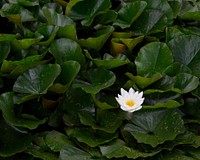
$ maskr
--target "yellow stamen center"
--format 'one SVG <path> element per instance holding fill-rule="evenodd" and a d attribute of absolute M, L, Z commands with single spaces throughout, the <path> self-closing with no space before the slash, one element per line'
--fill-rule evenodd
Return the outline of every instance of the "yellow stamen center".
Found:
<path fill-rule="evenodd" d="M 133 107 L 135 103 L 133 100 L 128 100 L 125 102 L 126 104 L 127 105 L 130 107 Z"/>

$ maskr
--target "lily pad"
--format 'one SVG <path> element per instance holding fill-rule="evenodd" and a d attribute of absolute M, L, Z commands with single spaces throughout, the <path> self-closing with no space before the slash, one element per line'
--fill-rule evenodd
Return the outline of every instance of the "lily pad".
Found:
<path fill-rule="evenodd" d="M 200 38 L 199 36 L 189 35 L 181 35 L 183 36 L 178 36 L 171 40 L 168 45 L 172 51 L 173 56 L 175 61 L 183 64 L 187 66 L 191 69 L 193 74 L 198 77 L 200 77 L 200 64 L 199 60 L 200 56 L 200 48 L 199 44 L 200 42 Z M 183 47 L 177 47 L 181 45 Z"/>
<path fill-rule="evenodd" d="M 106 88 L 114 84 L 116 77 L 114 73 L 105 69 L 103 69 L 97 68 L 99 69 L 93 69 L 89 70 L 86 74 L 86 78 L 87 78 L 89 82 L 81 81 L 76 81 L 76 84 L 75 82 L 74 87 L 79 87 L 83 89 L 86 93 L 96 94 L 97 93 L 101 90 Z"/>
<path fill-rule="evenodd" d="M 173 62 L 173 57 L 171 52 L 167 45 L 165 43 L 157 42 L 154 42 L 150 43 L 141 48 L 139 52 L 137 58 L 136 56 L 135 62 L 137 70 L 138 75 L 148 77 L 146 76 L 150 77 L 158 73 L 163 74 L 168 66 L 172 64 Z"/>
<path fill-rule="evenodd" d="M 158 153 L 159 151 L 154 152 L 150 153 L 141 152 L 141 151 L 128 147 L 125 142 L 119 139 L 118 139 L 114 141 L 109 144 L 100 146 L 101 153 L 105 156 L 110 159 L 113 158 L 117 158 L 126 157 L 131 159 L 144 158 L 152 156 Z"/>
<path fill-rule="evenodd" d="M 125 3 L 122 8 L 118 11 L 118 19 L 116 19 L 116 21 L 112 24 L 115 25 L 120 26 L 122 29 L 130 27 L 133 22 L 139 17 L 144 10 L 147 5 L 148 4 L 144 1 L 137 1 L 135 2 L 129 3 Z"/>
<path fill-rule="evenodd" d="M 87 0 L 82 1 L 78 0 L 79 1 L 75 0 L 70 3 L 70 7 L 67 8 L 67 15 L 74 20 L 82 20 L 81 23 L 84 26 L 90 26 L 93 21 L 95 16 L 96 16 L 100 13 L 108 10 L 111 6 L 111 5 L 110 1 L 106 0 L 100 0 L 102 1 L 94 0 L 93 1 Z"/>
<path fill-rule="evenodd" d="M 27 116 L 19 115 L 19 116 L 15 114 L 15 107 L 16 107 L 14 103 L 14 94 L 11 92 L 6 92 L 0 96 L 0 109 L 2 110 L 3 114 L 3 116 L 7 122 L 15 126 L 29 128 L 29 129 L 33 129 L 37 128 L 40 124 L 42 124 L 46 122 L 46 119 L 44 119 L 40 120 L 35 117 L 31 115 L 25 115 Z"/>
<path fill-rule="evenodd" d="M 0 156 L 3 157 L 8 157 L 24 151 L 31 145 L 31 137 L 26 131 L 20 130 L 21 129 L 9 125 L 1 119 L 0 122 L 0 139 L 1 143 L 0 148 Z"/>
<path fill-rule="evenodd" d="M 98 146 L 102 144 L 104 144 L 111 141 L 117 137 L 118 136 L 114 133 L 115 134 L 110 134 L 99 130 L 95 130 L 88 128 L 77 128 L 73 127 L 75 128 L 67 128 L 66 131 L 69 136 L 69 137 L 73 137 L 77 139 L 78 141 L 86 144 L 90 146 L 90 147 L 94 147 Z"/>
<path fill-rule="evenodd" d="M 60 73 L 61 71 L 60 66 L 57 64 L 48 64 L 46 65 L 40 65 L 34 68 L 30 69 L 26 72 L 18 77 L 13 87 L 13 90 L 16 92 L 26 94 L 34 94 L 36 95 L 41 94 L 45 94 L 50 86 L 52 86 L 54 81 Z"/>
<path fill-rule="evenodd" d="M 185 131 L 185 127 L 184 127 L 182 118 L 181 118 L 180 114 L 171 109 L 164 109 L 152 110 L 148 109 L 150 110 L 146 110 L 139 112 L 137 112 L 131 116 L 131 120 L 133 124 L 126 124 L 124 128 L 124 130 L 130 133 L 138 142 L 138 143 L 142 143 L 151 145 L 152 147 L 156 147 L 156 146 L 165 142 L 166 141 L 170 140 L 174 140 L 176 136 L 184 132 Z"/>
<path fill-rule="evenodd" d="M 85 63 L 85 58 L 82 52 L 82 48 L 80 46 L 77 42 L 67 38 L 61 38 L 53 41 L 50 47 L 50 50 L 49 50 L 53 56 L 54 56 L 57 63 L 60 64 L 64 63 L 66 61 L 73 60 L 79 62 L 81 65 L 83 67 Z"/>

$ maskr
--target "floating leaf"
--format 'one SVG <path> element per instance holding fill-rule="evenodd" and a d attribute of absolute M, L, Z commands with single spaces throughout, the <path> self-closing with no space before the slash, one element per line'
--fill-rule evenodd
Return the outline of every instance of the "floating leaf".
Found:
<path fill-rule="evenodd" d="M 109 134 L 102 131 L 90 129 L 91 128 L 70 128 L 66 129 L 66 131 L 69 136 L 69 137 L 73 137 L 77 139 L 80 142 L 82 142 L 90 146 L 90 147 L 94 147 L 98 146 L 102 144 L 104 144 L 111 141 L 117 137 L 116 134 Z"/>
<path fill-rule="evenodd" d="M 79 114 L 80 120 L 82 124 L 91 126 L 94 130 L 95 129 L 101 130 L 108 133 L 113 133 L 121 126 L 123 118 L 124 118 L 124 114 L 122 112 L 116 113 L 114 111 L 104 110 L 97 110 L 97 116 L 96 121 L 94 116 L 90 114 L 81 113 Z"/>
<path fill-rule="evenodd" d="M 95 0 L 91 1 L 89 0 L 81 1 L 77 0 L 79 1 L 72 1 L 73 5 L 71 3 L 71 6 L 67 11 L 68 16 L 74 20 L 82 20 L 81 23 L 84 26 L 90 26 L 93 21 L 94 17 L 98 15 L 100 13 L 108 10 L 111 6 L 111 5 L 110 1 L 106 0 L 100 0 L 102 1 Z"/>
<path fill-rule="evenodd" d="M 85 58 L 82 52 L 82 49 L 78 43 L 70 39 L 65 38 L 61 38 L 53 41 L 50 47 L 50 51 L 51 53 L 55 58 L 57 63 L 60 64 L 61 64 L 66 61 L 73 60 L 79 62 L 81 65 L 83 67 L 85 63 Z"/>
<path fill-rule="evenodd" d="M 152 84 L 163 77 L 161 76 L 163 75 L 159 74 L 160 73 L 153 75 L 150 79 L 149 77 L 135 76 L 134 75 L 130 73 L 126 73 L 127 76 L 136 84 L 141 88 L 142 88 L 142 89 L 147 87 Z"/>
<path fill-rule="evenodd" d="M 55 152 L 59 152 L 64 148 L 71 146 L 72 146 L 72 142 L 69 140 L 67 136 L 62 133 L 56 131 L 52 131 L 48 133 L 45 138 L 45 142 L 50 149 Z"/>
<path fill-rule="evenodd" d="M 157 110 L 153 109 L 155 110 L 146 110 L 139 112 L 137 112 L 131 116 L 131 120 L 133 124 L 126 124 L 124 128 L 124 130 L 131 133 L 139 143 L 143 143 L 151 145 L 152 147 L 156 147 L 156 146 L 165 142 L 166 141 L 170 140 L 174 140 L 176 136 L 184 132 L 185 128 L 183 124 L 183 121 L 181 117 L 178 113 L 171 109 L 161 109 Z"/>
<path fill-rule="evenodd" d="M 99 91 L 108 87 L 114 84 L 114 83 L 116 79 L 115 74 L 113 72 L 103 69 L 97 68 L 99 69 L 93 69 L 89 70 L 86 74 L 87 80 L 88 78 L 89 83 L 84 81 L 77 81 L 74 85 L 74 87 L 79 87 L 83 89 L 86 93 L 90 93 L 95 94 L 99 92 Z"/>
<path fill-rule="evenodd" d="M 60 154 L 59 159 L 62 160 L 70 159 L 71 160 L 76 160 L 80 159 L 84 160 L 89 159 L 87 160 L 91 159 L 91 155 L 88 153 L 78 148 L 73 146 L 68 146 L 70 147 L 65 148 L 60 151 Z"/>
<path fill-rule="evenodd" d="M 54 84 L 48 89 L 51 91 L 53 91 L 59 93 L 64 93 L 69 87 L 77 75 L 80 69 L 80 64 L 78 62 L 74 61 L 65 61 L 61 66 L 61 71 L 60 75 L 57 78 Z"/>
<path fill-rule="evenodd" d="M 95 33 L 95 36 L 87 38 L 88 39 L 79 39 L 78 42 L 79 42 L 81 46 L 86 48 L 91 49 L 91 48 L 97 50 L 97 51 L 101 49 L 107 40 L 110 36 L 111 34 L 114 30 L 115 29 L 111 26 L 109 26 L 100 30 Z"/>
<path fill-rule="evenodd" d="M 0 120 L 0 139 L 1 143 L 0 148 L 0 156 L 3 157 L 8 157 L 16 154 L 22 152 L 27 149 L 27 147 L 31 145 L 31 137 L 26 131 L 20 130 L 21 129 L 9 125 L 5 122 L 2 120 Z"/>
<path fill-rule="evenodd" d="M 40 124 L 42 124 L 46 122 L 46 119 L 40 120 L 33 116 L 29 115 L 27 115 L 23 117 L 23 115 L 18 115 L 20 116 L 15 115 L 15 110 L 14 110 L 16 106 L 15 107 L 14 101 L 14 97 L 12 92 L 5 92 L 7 93 L 3 93 L 0 97 L 0 109 L 2 110 L 3 114 L 3 116 L 7 122 L 15 126 L 29 128 L 29 129 L 33 129 L 37 128 Z"/>
<path fill-rule="evenodd" d="M 199 84 L 199 78 L 197 78 L 197 77 L 187 73 L 179 73 L 181 74 L 176 74 L 178 75 L 174 77 L 175 82 L 174 87 L 174 88 L 178 88 L 179 89 L 184 93 L 190 92 L 191 91 L 197 88 Z"/>
<path fill-rule="evenodd" d="M 144 1 L 137 1 L 135 2 L 129 3 L 125 3 L 122 8 L 118 11 L 118 19 L 112 24 L 115 25 L 120 26 L 122 29 L 130 27 L 133 22 L 139 17 L 144 10 L 147 5 L 148 4 Z"/>
<path fill-rule="evenodd" d="M 180 36 L 176 37 L 169 42 L 169 46 L 172 51 L 174 59 L 174 60 L 187 66 L 190 68 L 195 76 L 200 77 L 200 69 L 199 71 L 200 65 L 199 59 L 200 57 L 200 48 L 199 44 L 200 42 L 200 38 L 199 36 L 189 35 L 182 35 L 184 36 Z M 182 46 L 183 47 L 178 47 L 178 46 Z"/>
<path fill-rule="evenodd" d="M 138 75 L 143 76 L 151 76 L 158 73 L 163 74 L 168 66 L 172 64 L 173 62 L 173 57 L 171 52 L 165 43 L 155 42 L 151 42 L 153 43 L 150 43 L 141 48 L 135 61 L 136 66 Z"/>
<path fill-rule="evenodd" d="M 1 62 L 6 59 L 10 51 L 10 43 L 8 42 L 2 41 L 4 42 L 0 42 L 0 52 L 1 50 L 0 58 L 0 62 Z"/>
<path fill-rule="evenodd" d="M 18 77 L 13 87 L 13 89 L 15 92 L 27 94 L 36 94 L 34 95 L 41 94 L 45 94 L 50 86 L 52 86 L 54 81 L 60 73 L 61 71 L 60 66 L 57 64 L 48 64 L 46 65 L 40 65 L 34 68 L 30 69 L 26 72 Z"/>
<path fill-rule="evenodd" d="M 57 11 L 56 13 L 54 9 L 50 9 L 46 7 L 43 7 L 42 9 L 44 13 L 45 17 L 47 20 L 49 25 L 64 26 L 69 25 L 73 25 L 74 23 L 72 19 L 71 19 L 67 16 L 60 14 L 57 13 Z"/>
<path fill-rule="evenodd" d="M 110 159 L 113 158 L 117 158 L 126 157 L 132 159 L 140 158 L 140 157 L 144 158 L 152 156 L 158 153 L 160 151 L 149 153 L 142 152 L 138 150 L 136 150 L 127 146 L 125 142 L 119 139 L 116 140 L 107 145 L 100 146 L 101 153 L 105 156 Z"/>
<path fill-rule="evenodd" d="M 109 54 L 105 53 L 102 60 L 100 59 L 96 59 L 92 58 L 89 54 L 89 52 L 86 52 L 86 53 L 89 59 L 90 58 L 97 66 L 98 67 L 102 67 L 106 69 L 110 69 L 119 67 L 124 65 L 130 63 L 129 59 L 124 55 L 122 54 L 118 54 L 118 55 L 114 57 Z"/>

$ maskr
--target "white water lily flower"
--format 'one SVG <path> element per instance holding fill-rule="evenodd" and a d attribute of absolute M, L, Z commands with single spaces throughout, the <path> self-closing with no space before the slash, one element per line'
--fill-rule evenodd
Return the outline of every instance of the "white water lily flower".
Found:
<path fill-rule="evenodd" d="M 118 97 L 115 97 L 117 101 L 120 104 L 120 108 L 125 111 L 132 112 L 139 110 L 142 108 L 142 103 L 144 102 L 144 98 L 141 96 L 143 96 L 143 92 L 140 92 L 140 94 L 137 90 L 136 93 L 132 87 L 131 89 L 130 87 L 129 92 L 128 92 L 122 88 L 121 89 L 121 95 L 118 94 Z"/>

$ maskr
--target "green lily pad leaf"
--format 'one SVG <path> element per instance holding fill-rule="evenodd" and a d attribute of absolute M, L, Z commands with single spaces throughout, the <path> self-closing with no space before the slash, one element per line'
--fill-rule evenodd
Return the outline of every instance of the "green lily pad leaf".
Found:
<path fill-rule="evenodd" d="M 166 26 L 172 24 L 174 16 L 173 13 L 173 11 L 168 2 L 169 1 L 163 0 L 158 0 L 155 2 L 151 0 L 146 0 L 144 1 L 148 4 L 147 5 L 145 9 L 137 20 L 132 24 L 131 28 L 134 33 L 141 35 L 147 35 L 156 33 L 163 32 Z"/>
<path fill-rule="evenodd" d="M 99 96 L 93 95 L 92 96 L 93 100 L 96 106 L 102 109 L 113 109 L 119 107 L 117 105 L 113 105 L 115 104 L 113 103 L 117 101 L 113 98 L 115 96 L 112 95 L 106 95 L 106 98 L 108 98 L 108 101 L 104 100 L 106 99 L 102 100 L 101 100 L 97 98 Z M 109 98 L 112 97 L 112 100 Z M 101 98 L 103 97 L 102 95 Z"/>
<path fill-rule="evenodd" d="M 168 66 L 172 64 L 173 62 L 173 58 L 172 54 L 170 50 L 165 43 L 155 42 L 151 42 L 153 43 L 150 43 L 141 48 L 135 60 L 136 68 L 137 66 L 137 71 L 138 75 L 143 76 L 150 76 L 150 77 L 157 73 L 163 74 Z"/>
<path fill-rule="evenodd" d="M 5 34 L 1 33 L 0 36 L 0 42 L 4 41 L 9 42 L 13 40 L 16 36 L 17 35 L 9 34 Z"/>
<path fill-rule="evenodd" d="M 23 131 L 19 129 L 9 125 L 5 122 L 2 120 L 0 120 L 0 139 L 1 143 L 0 148 L 0 156 L 3 157 L 8 157 L 16 154 L 22 152 L 27 149 L 27 147 L 31 145 L 31 138 L 29 134 L 25 131 Z"/>
<path fill-rule="evenodd" d="M 129 59 L 124 55 L 122 54 L 118 54 L 118 55 L 114 57 L 109 54 L 105 53 L 102 60 L 100 59 L 95 59 L 90 56 L 89 52 L 86 52 L 86 56 L 92 60 L 95 64 L 98 67 L 102 67 L 106 69 L 110 69 L 119 67 L 124 65 L 130 63 Z"/>
<path fill-rule="evenodd" d="M 182 105 L 183 105 L 183 101 L 181 95 L 179 93 L 175 93 L 175 92 L 170 91 L 168 92 L 156 92 L 148 94 L 145 94 L 145 99 L 144 108 L 176 108 Z M 145 93 L 149 91 L 147 90 L 146 90 Z"/>
<path fill-rule="evenodd" d="M 194 120 L 194 118 L 199 119 L 200 119 L 200 110 L 199 106 L 200 102 L 198 98 L 194 97 L 196 98 L 189 97 L 185 99 L 185 104 L 182 109 L 184 113 L 185 113 L 189 116 L 191 116 Z"/>
<path fill-rule="evenodd" d="M 141 43 L 144 38 L 143 36 L 138 36 L 140 37 L 132 38 L 120 38 L 120 41 L 126 45 L 130 51 L 134 49 L 136 45 L 140 43 L 140 41 Z"/>
<path fill-rule="evenodd" d="M 190 68 L 185 65 L 178 62 L 176 62 L 174 63 L 167 68 L 165 72 L 166 74 L 172 77 L 176 76 L 178 73 L 185 73 L 192 74 L 192 72 Z"/>
<path fill-rule="evenodd" d="M 111 134 L 98 130 L 93 130 L 89 128 L 77 128 L 73 127 L 75 128 L 67 128 L 66 131 L 69 137 L 73 137 L 77 139 L 78 141 L 86 144 L 90 146 L 91 147 L 95 147 L 109 142 L 116 138 L 118 136 L 115 134 Z"/>
<path fill-rule="evenodd" d="M 59 152 L 64 148 L 69 147 L 67 146 L 72 146 L 73 144 L 69 139 L 67 136 L 62 133 L 56 131 L 52 131 L 48 133 L 45 138 L 45 142 L 50 149 L 55 152 Z"/>
<path fill-rule="evenodd" d="M 61 38 L 67 38 L 71 39 L 75 41 L 77 40 L 77 36 L 76 27 L 75 25 L 68 25 L 60 27 L 59 26 L 59 31 L 58 29 L 57 36 L 59 36 Z"/>
<path fill-rule="evenodd" d="M 108 10 L 96 16 L 93 23 L 96 24 L 107 24 L 113 22 L 117 17 L 117 12 L 116 12 L 113 10 Z"/>
<path fill-rule="evenodd" d="M 26 9 L 23 7 L 17 4 L 7 3 L 6 4 L 5 3 L 1 9 L 1 14 L 2 16 L 7 18 L 11 21 L 12 21 L 17 24 L 19 24 L 23 22 L 26 22 L 35 20 L 35 18 L 34 18 L 32 13 L 27 9 Z"/>
<path fill-rule="evenodd" d="M 40 55 L 38 55 L 30 56 L 18 61 L 10 61 L 4 60 L 1 66 L 1 72 L 5 74 L 9 74 L 9 76 L 15 78 L 22 74 L 29 69 L 34 67 L 40 64 L 43 64 L 49 61 L 47 60 L 41 61 L 41 59 L 46 55 L 44 54 Z"/>
<path fill-rule="evenodd" d="M 61 70 L 60 66 L 57 64 L 49 64 L 45 65 L 40 65 L 34 68 L 30 69 L 29 70 L 18 77 L 13 87 L 13 90 L 16 92 L 26 94 L 31 94 L 36 95 L 41 94 L 45 94 L 50 86 L 52 86 L 54 81 L 57 77 L 60 74 Z"/>
<path fill-rule="evenodd" d="M 10 47 L 11 49 L 10 44 L 10 43 L 5 41 L 1 42 L 0 40 L 0 49 L 1 53 L 0 56 L 0 63 L 7 58 L 7 57 L 10 52 Z"/>
<path fill-rule="evenodd" d="M 197 78 L 197 77 L 187 73 L 179 73 L 181 74 L 176 74 L 178 75 L 174 77 L 175 82 L 174 87 L 175 88 L 176 88 L 180 89 L 183 93 L 187 93 L 197 88 L 199 84 L 199 78 Z"/>
<path fill-rule="evenodd" d="M 44 160 L 59 160 L 58 155 L 54 154 L 54 153 L 43 150 L 42 148 L 35 145 L 33 145 L 27 149 L 26 152 L 27 153 L 33 156 L 34 157 Z"/>
<path fill-rule="evenodd" d="M 138 142 L 138 143 L 142 143 L 152 145 L 150 146 L 155 147 L 160 144 L 164 143 L 166 141 L 170 140 L 174 140 L 176 136 L 184 132 L 185 128 L 183 124 L 183 121 L 181 117 L 178 113 L 171 109 L 164 109 L 152 110 L 148 109 L 150 110 L 144 110 L 140 112 L 137 112 L 131 116 L 131 120 L 133 124 L 129 124 L 125 125 L 124 130 L 130 133 Z"/>
<path fill-rule="evenodd" d="M 198 3 L 197 5 L 192 5 L 189 3 L 188 2 L 186 6 L 185 4 L 179 14 L 179 17 L 182 19 L 187 20 L 191 20 L 200 21 L 200 14 L 199 7 Z"/>
<path fill-rule="evenodd" d="M 89 83 L 84 81 L 77 81 L 74 85 L 74 87 L 80 87 L 82 89 L 87 93 L 95 94 L 99 92 L 100 92 L 100 90 L 107 88 L 114 84 L 116 77 L 114 73 L 105 69 L 101 69 L 100 68 L 96 69 L 92 69 L 87 72 L 86 73 L 86 78 L 88 79 Z"/>
<path fill-rule="evenodd" d="M 74 146 L 69 146 L 65 148 L 60 151 L 60 154 L 59 159 L 62 160 L 68 160 L 66 159 L 73 160 L 81 160 L 79 159 L 84 160 L 90 160 L 92 159 L 92 155 L 91 155 L 83 150 L 80 149 Z"/>
<path fill-rule="evenodd" d="M 179 13 L 182 7 L 182 0 L 174 0 L 172 1 L 168 1 L 169 4 L 172 9 L 174 14 L 173 13 L 174 17 L 178 17 L 177 16 Z"/>
<path fill-rule="evenodd" d="M 4 119 L 9 123 L 15 126 L 29 128 L 29 129 L 33 129 L 37 128 L 40 124 L 42 124 L 46 122 L 46 119 L 39 120 L 33 116 L 29 115 L 24 116 L 22 115 L 18 115 L 20 116 L 15 115 L 15 110 L 14 110 L 16 106 L 14 104 L 14 97 L 12 92 L 5 92 L 7 93 L 3 93 L 0 97 L 0 109 L 2 110 Z"/>
<path fill-rule="evenodd" d="M 72 7 L 72 4 L 70 9 L 69 7 L 68 10 L 67 15 L 74 20 L 82 20 L 81 23 L 84 26 L 90 26 L 92 23 L 95 17 L 96 16 L 102 12 L 107 11 L 111 6 L 111 5 L 110 1 L 106 0 L 100 0 L 102 1 L 95 0 L 91 1 L 89 0 L 79 1 L 80 0 L 73 2 L 73 1 L 70 3 L 74 3 Z"/>
<path fill-rule="evenodd" d="M 136 84 L 141 88 L 143 89 L 147 87 L 157 81 L 162 78 L 162 75 L 158 73 L 152 76 L 151 78 L 139 76 L 135 76 L 131 73 L 126 73 L 127 76 Z"/>
<path fill-rule="evenodd" d="M 126 157 L 131 159 L 144 158 L 150 157 L 158 153 L 160 151 L 150 152 L 149 153 L 138 151 L 140 150 L 136 150 L 127 146 L 125 142 L 119 139 L 116 140 L 107 145 L 104 145 L 100 146 L 100 150 L 103 155 L 110 159 L 113 158 L 117 158 Z"/>
<path fill-rule="evenodd" d="M 61 38 L 53 41 L 50 47 L 50 50 L 49 50 L 51 53 L 55 58 L 57 63 L 60 64 L 61 64 L 66 61 L 73 60 L 78 62 L 82 65 L 80 66 L 84 66 L 85 62 L 85 58 L 82 52 L 82 50 L 79 44 L 76 42 L 70 39 L 65 38 Z"/>
<path fill-rule="evenodd" d="M 115 29 L 111 26 L 109 26 L 107 27 L 102 29 L 96 32 L 94 36 L 92 37 L 90 37 L 86 39 L 79 39 L 78 41 L 81 46 L 86 48 L 91 49 L 91 48 L 97 50 L 97 51 L 100 50 L 110 36 L 111 34 L 114 30 Z"/>
<path fill-rule="evenodd" d="M 143 12 L 140 16 L 140 18 L 135 21 L 132 25 L 131 30 L 137 34 L 138 35 L 148 35 L 157 33 L 162 32 L 163 32 L 165 28 L 167 25 L 167 18 L 163 12 L 159 10 L 155 9 L 146 9 Z"/>
<path fill-rule="evenodd" d="M 45 18 L 46 18 L 49 25 L 63 26 L 70 25 L 74 25 L 74 23 L 72 19 L 62 14 L 60 14 L 56 12 L 55 11 L 54 9 L 50 9 L 46 7 L 43 7 L 42 9 L 44 13 Z"/>
<path fill-rule="evenodd" d="M 95 129 L 101 130 L 108 133 L 114 133 L 121 125 L 124 118 L 124 116 L 123 112 L 116 113 L 116 112 L 109 110 L 99 110 L 101 109 L 97 110 L 97 116 L 96 121 L 94 116 L 88 113 L 87 114 L 83 113 L 81 113 L 79 114 L 80 120 L 82 124 L 91 126 L 94 130 Z"/>
<path fill-rule="evenodd" d="M 65 123 L 67 124 L 76 125 L 80 125 L 79 115 L 77 114 L 81 113 L 85 113 L 86 112 L 92 115 L 96 114 L 95 113 L 95 106 L 91 96 L 91 94 L 89 94 L 84 91 L 80 88 L 76 88 L 75 90 L 74 88 L 70 90 L 69 91 L 63 101 L 62 106 L 63 111 L 65 114 L 63 118 Z"/>
<path fill-rule="evenodd" d="M 199 44 L 200 42 L 200 38 L 199 36 L 189 35 L 182 35 L 184 36 L 180 36 L 176 37 L 170 41 L 168 45 L 169 45 L 170 49 L 171 49 L 173 54 L 174 60 L 187 66 L 190 68 L 195 76 L 200 77 L 200 64 L 199 60 L 200 56 L 200 48 Z M 183 47 L 177 47 L 181 45 Z"/>
<path fill-rule="evenodd" d="M 39 42 L 43 39 L 43 36 L 40 36 L 36 38 L 27 38 L 19 40 L 15 39 L 13 40 L 11 44 L 13 48 L 13 49 L 20 50 L 27 49 L 31 47 L 33 45 Z"/>
<path fill-rule="evenodd" d="M 78 62 L 74 61 L 65 61 L 61 66 L 61 72 L 59 76 L 57 78 L 54 84 L 48 89 L 51 91 L 53 91 L 59 93 L 64 93 L 69 87 L 79 72 L 80 68 L 80 64 Z"/>
<path fill-rule="evenodd" d="M 115 25 L 120 26 L 122 29 L 130 27 L 133 22 L 139 17 L 144 10 L 147 5 L 148 4 L 144 1 L 137 1 L 135 2 L 129 3 L 125 3 L 125 4 L 118 12 L 118 19 L 112 24 Z"/>

